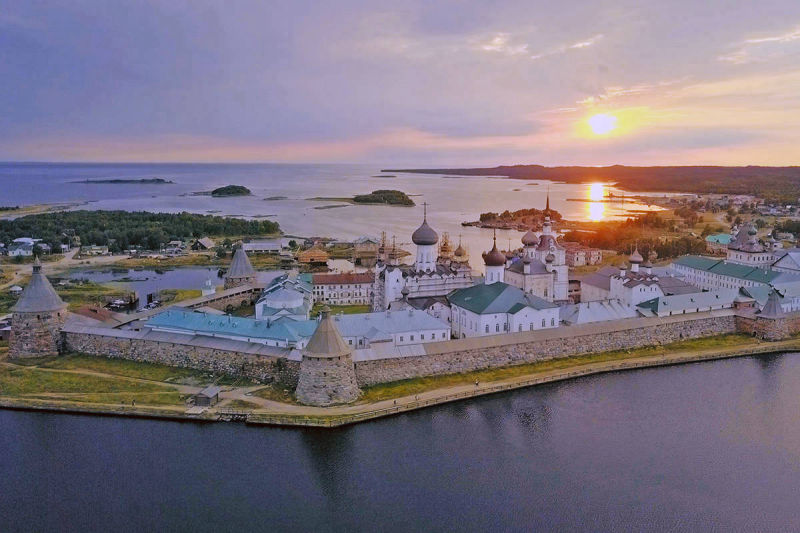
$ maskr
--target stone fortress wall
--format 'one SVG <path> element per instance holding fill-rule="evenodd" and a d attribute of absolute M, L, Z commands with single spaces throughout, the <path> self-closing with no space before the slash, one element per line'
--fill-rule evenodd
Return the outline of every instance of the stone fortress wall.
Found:
<path fill-rule="evenodd" d="M 276 382 L 284 386 L 294 388 L 297 384 L 300 364 L 298 360 L 287 359 L 284 351 L 254 343 L 198 336 L 188 336 L 168 333 L 67 326 L 62 331 L 64 350 L 93 355 L 195 369 L 212 373 L 222 373 L 266 383 Z"/>
<path fill-rule="evenodd" d="M 481 337 L 426 344 L 427 355 L 355 362 L 359 386 L 363 386 L 424 376 L 449 374 L 516 365 L 539 361 L 615 350 L 639 348 L 676 342 L 685 339 L 698 338 L 737 332 L 736 317 L 731 310 L 722 310 L 676 317 L 632 319 L 620 322 L 599 323 L 486 337 Z"/>
<path fill-rule="evenodd" d="M 388 357 L 365 360 L 354 353 L 356 374 L 359 386 L 367 386 L 391 381 L 501 367 L 612 350 L 640 348 L 688 339 L 740 332 L 755 334 L 768 329 L 756 318 L 738 316 L 735 310 L 728 309 L 680 316 L 644 318 L 473 338 L 425 344 L 421 355 Z M 132 331 L 68 326 L 62 333 L 65 350 L 94 355 L 158 363 L 250 378 L 262 382 L 276 382 L 288 388 L 297 387 L 300 364 L 299 354 L 287 355 L 287 351 L 247 342 L 147 331 Z M 800 317 L 790 319 L 794 330 L 800 331 Z M 780 325 L 777 330 L 791 329 Z"/>

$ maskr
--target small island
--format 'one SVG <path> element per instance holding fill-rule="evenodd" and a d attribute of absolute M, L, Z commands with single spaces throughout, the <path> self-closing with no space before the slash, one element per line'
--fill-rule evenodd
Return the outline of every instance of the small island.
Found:
<path fill-rule="evenodd" d="M 356 203 L 369 204 L 386 204 L 391 205 L 414 206 L 415 204 L 413 200 L 405 193 L 397 190 L 376 190 L 369 194 L 359 195 L 355 196 L 352 200 Z"/>
<path fill-rule="evenodd" d="M 150 185 L 154 184 L 158 185 L 163 184 L 174 184 L 173 181 L 162 178 L 141 178 L 139 179 L 89 179 L 72 182 L 72 183 L 95 184 L 145 184 Z"/>
<path fill-rule="evenodd" d="M 211 196 L 216 197 L 241 196 L 247 196 L 251 194 L 251 191 L 247 188 L 243 186 L 239 185 L 230 185 L 218 188 L 211 191 Z"/>
<path fill-rule="evenodd" d="M 526 231 L 531 228 L 536 228 L 541 227 L 547 214 L 555 221 L 562 221 L 562 216 L 558 211 L 552 210 L 541 210 L 533 208 L 529 209 L 524 209 L 511 212 L 507 210 L 501 213 L 491 212 L 481 213 L 478 221 L 462 222 L 462 226 L 473 226 L 482 228 L 507 229 L 516 229 L 520 231 Z"/>
<path fill-rule="evenodd" d="M 318 197 L 308 198 L 308 200 L 315 201 L 337 201 L 357 204 L 372 205 L 412 206 L 416 205 L 412 199 L 404 192 L 395 190 L 377 190 L 367 194 L 357 195 L 351 198 L 347 197 Z"/>

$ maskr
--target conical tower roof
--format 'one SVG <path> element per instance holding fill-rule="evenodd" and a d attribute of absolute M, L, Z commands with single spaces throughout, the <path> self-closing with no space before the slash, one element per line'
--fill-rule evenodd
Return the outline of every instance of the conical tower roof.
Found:
<path fill-rule="evenodd" d="M 245 251 L 240 247 L 235 251 L 230 268 L 228 270 L 226 277 L 231 278 L 243 278 L 255 276 L 255 272 Z"/>
<path fill-rule="evenodd" d="M 334 320 L 330 315 L 330 310 L 327 306 L 322 310 L 321 319 L 314 333 L 305 348 L 306 353 L 314 357 L 338 357 L 346 355 L 350 353 L 350 349 L 341 336 L 335 324 Z"/>
<path fill-rule="evenodd" d="M 34 263 L 32 276 L 31 279 L 17 303 L 12 307 L 12 311 L 24 313 L 49 312 L 63 310 L 67 306 L 56 292 L 49 281 L 41 270 L 41 264 L 37 256 Z"/>
<path fill-rule="evenodd" d="M 773 288 L 769 295 L 767 300 L 759 315 L 768 318 L 779 318 L 784 316 L 785 314 L 780 302 L 780 296 L 777 291 Z"/>

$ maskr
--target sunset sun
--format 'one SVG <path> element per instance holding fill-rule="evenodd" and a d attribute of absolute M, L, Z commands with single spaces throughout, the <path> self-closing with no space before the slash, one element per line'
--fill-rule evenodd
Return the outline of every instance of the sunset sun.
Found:
<path fill-rule="evenodd" d="M 592 116 L 588 119 L 588 123 L 593 133 L 597 135 L 605 135 L 617 128 L 617 117 L 607 114 L 600 113 Z"/>

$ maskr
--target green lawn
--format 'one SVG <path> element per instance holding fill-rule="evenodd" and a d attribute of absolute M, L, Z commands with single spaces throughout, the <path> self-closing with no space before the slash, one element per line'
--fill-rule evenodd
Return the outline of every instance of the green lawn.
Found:
<path fill-rule="evenodd" d="M 72 370 L 87 370 L 121 376 L 157 381 L 177 383 L 196 384 L 208 383 L 214 380 L 214 375 L 196 370 L 169 366 L 161 364 L 134 361 L 76 354 L 44 359 L 38 366 L 45 368 Z"/>
<path fill-rule="evenodd" d="M 186 402 L 185 398 L 179 393 L 175 391 L 167 392 L 148 392 L 144 393 L 138 392 L 103 393 L 73 394 L 26 394 L 23 398 L 30 399 L 35 399 L 55 401 L 66 401 L 86 403 L 104 404 L 134 406 L 134 401 L 136 406 L 184 406 Z"/>
<path fill-rule="evenodd" d="M 370 305 L 329 305 L 332 314 L 336 314 L 340 313 L 345 314 L 351 314 L 366 313 L 370 312 Z M 325 304 L 317 303 L 312 309 L 310 314 L 311 318 L 318 316 Z"/>
<path fill-rule="evenodd" d="M 669 352 L 696 351 L 753 345 L 759 342 L 750 336 L 737 334 L 726 335 L 681 341 L 667 345 L 625 350 L 613 351 L 544 361 L 494 369 L 480 370 L 466 373 L 424 377 L 387 383 L 364 388 L 360 403 L 367 403 L 406 396 L 446 387 L 473 383 L 477 380 L 484 383 L 568 368 L 577 368 L 583 365 L 602 362 L 665 354 Z"/>
<path fill-rule="evenodd" d="M 136 393 L 165 392 L 173 390 L 168 387 L 153 383 L 138 382 L 110 377 L 53 372 L 28 367 L 22 368 L 0 367 L 0 395 L 7 396 L 17 396 L 26 394 L 49 393 L 112 393 L 127 392 Z"/>
<path fill-rule="evenodd" d="M 160 291 L 159 295 L 160 295 L 162 303 L 169 304 L 173 304 L 185 300 L 197 298 L 203 295 L 201 289 L 165 289 Z"/>
<path fill-rule="evenodd" d="M 279 385 L 271 384 L 252 393 L 252 395 L 260 398 L 278 402 L 293 404 L 297 404 L 293 394 L 293 390 L 283 387 Z"/>
<path fill-rule="evenodd" d="M 224 405 L 225 408 L 234 409 L 247 410 L 251 410 L 258 409 L 260 406 L 257 404 L 243 400 L 235 399 Z"/>

